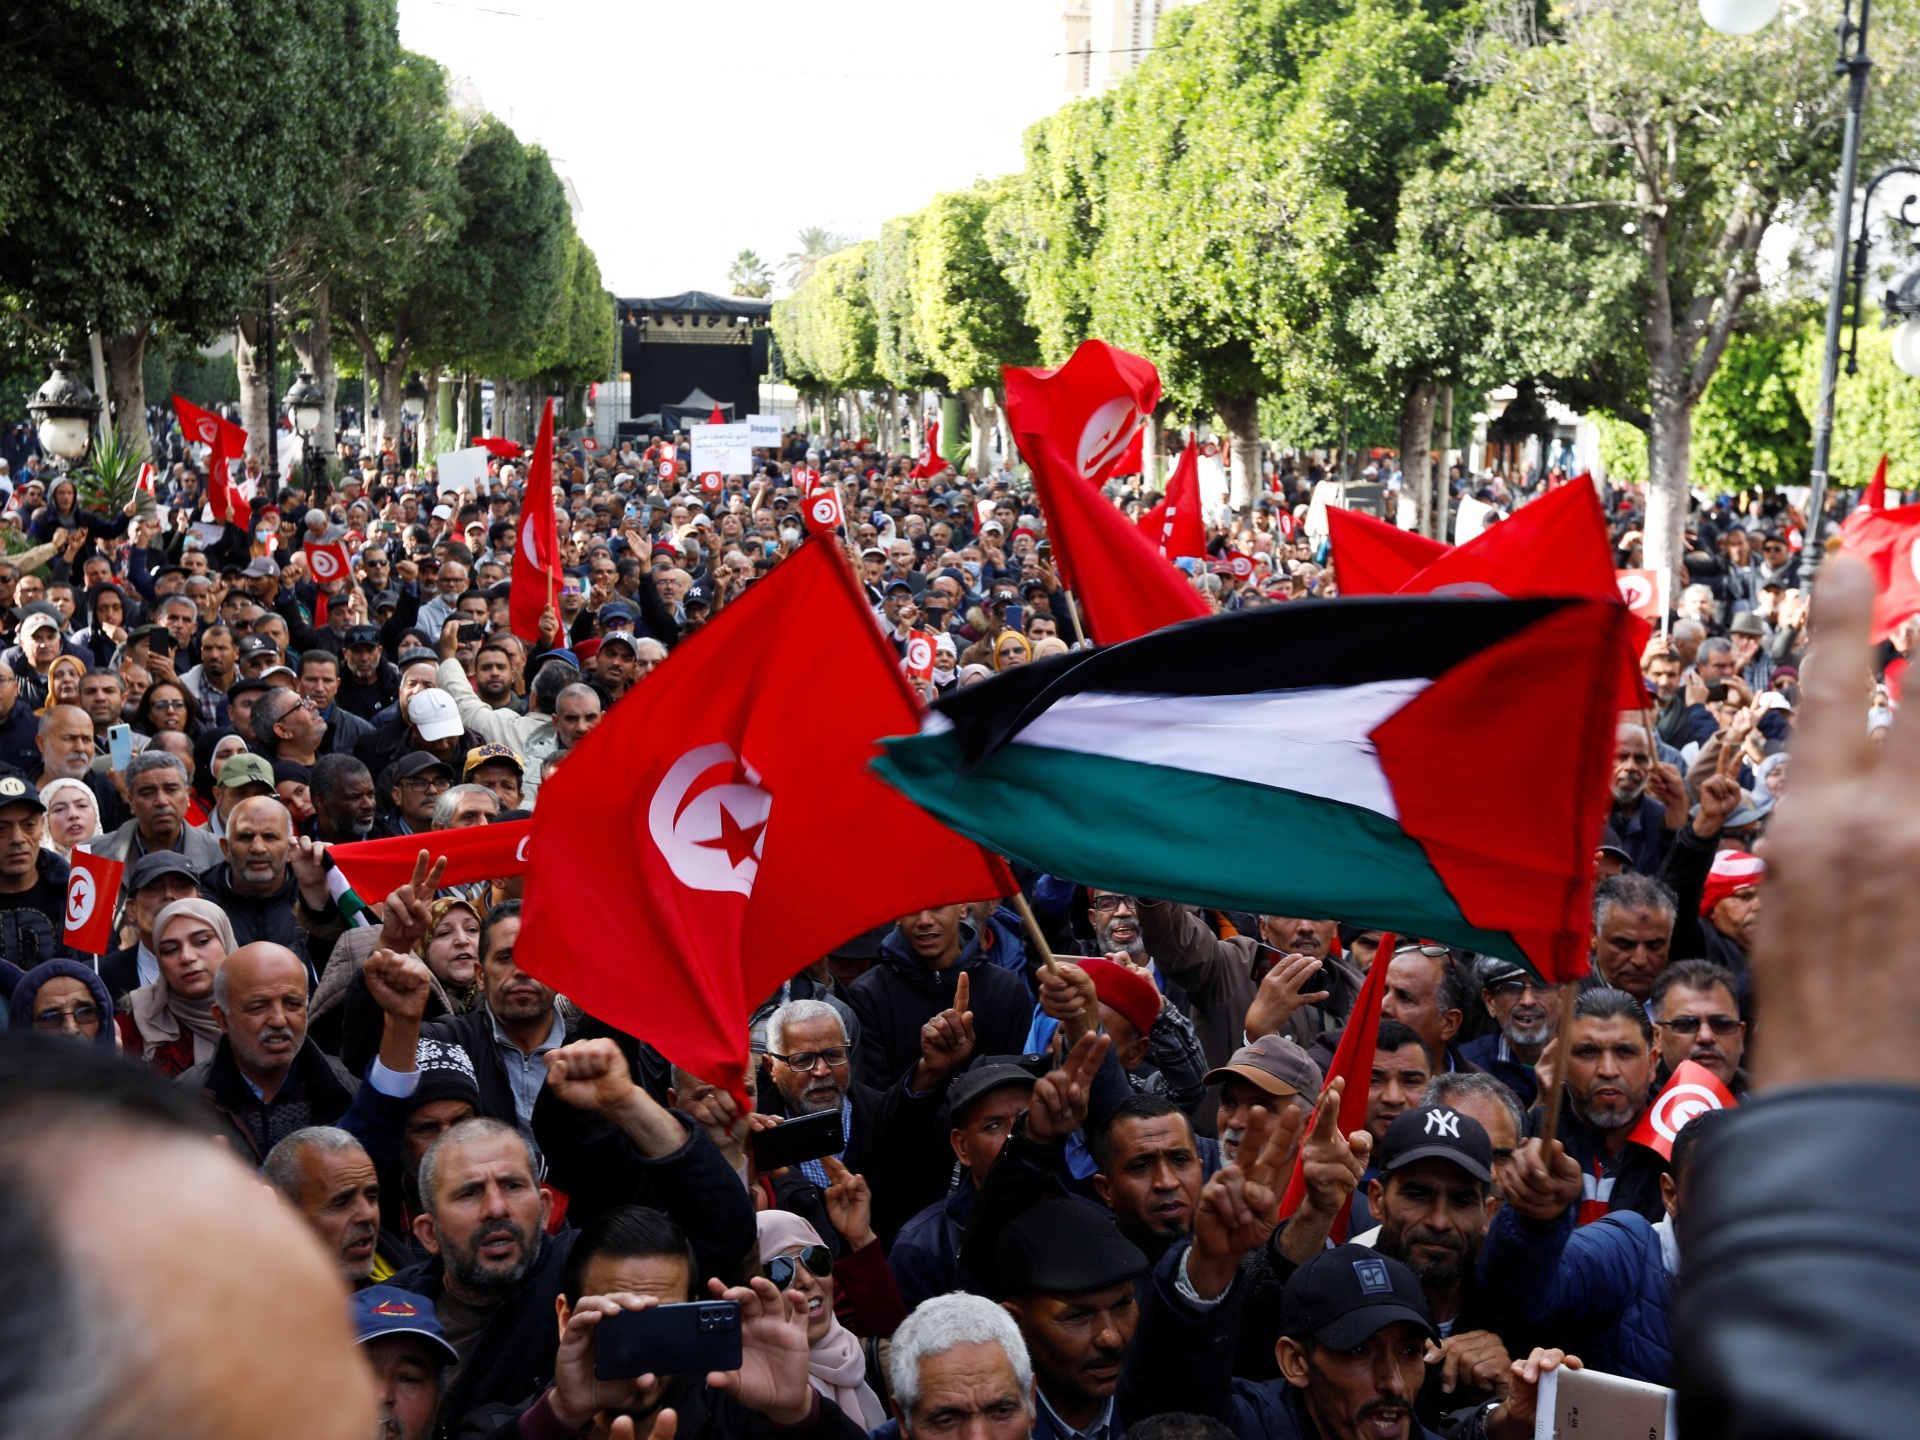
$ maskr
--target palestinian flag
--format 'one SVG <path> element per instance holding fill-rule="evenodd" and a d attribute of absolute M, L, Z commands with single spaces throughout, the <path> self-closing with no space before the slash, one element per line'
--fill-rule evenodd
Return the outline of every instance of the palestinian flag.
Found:
<path fill-rule="evenodd" d="M 1509 957 L 1554 980 L 1586 973 L 1591 859 L 1605 813 L 1618 648 L 1629 615 L 1616 599 L 1487 600 L 1428 597 L 1367 598 L 1269 608 L 1179 624 L 1115 646 L 1051 659 L 951 693 L 931 710 L 919 736 L 888 739 L 877 771 L 931 814 L 985 846 L 1046 872 L 1123 892 L 1268 913 L 1336 919 Z"/>

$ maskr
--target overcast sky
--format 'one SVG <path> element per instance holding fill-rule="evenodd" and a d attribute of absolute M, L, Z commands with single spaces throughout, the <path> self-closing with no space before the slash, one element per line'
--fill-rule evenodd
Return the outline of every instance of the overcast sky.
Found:
<path fill-rule="evenodd" d="M 727 266 L 739 249 L 753 247 L 776 268 L 806 224 L 871 237 L 884 219 L 916 209 L 934 193 L 1019 168 L 1023 128 L 1062 104 L 1056 0 L 803 0 L 651 0 L 400 0 L 401 40 L 471 82 L 486 105 L 526 141 L 543 145 L 581 198 L 580 230 L 596 254 L 608 289 L 627 297 L 725 289 Z"/>

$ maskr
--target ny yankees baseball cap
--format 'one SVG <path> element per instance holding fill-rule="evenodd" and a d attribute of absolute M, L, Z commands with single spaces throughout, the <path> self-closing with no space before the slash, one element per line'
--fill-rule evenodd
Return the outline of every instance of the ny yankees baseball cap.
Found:
<path fill-rule="evenodd" d="M 1491 1182 L 1493 1154 L 1490 1138 L 1480 1122 L 1446 1105 L 1428 1105 L 1405 1111 L 1390 1123 L 1375 1153 L 1379 1173 L 1387 1174 L 1423 1159 L 1439 1158 L 1452 1162 L 1480 1181 Z"/>

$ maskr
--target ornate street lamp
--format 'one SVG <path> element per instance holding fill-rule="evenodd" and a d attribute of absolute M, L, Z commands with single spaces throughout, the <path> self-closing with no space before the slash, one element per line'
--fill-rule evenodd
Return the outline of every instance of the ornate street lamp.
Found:
<path fill-rule="evenodd" d="M 326 484 L 325 460 L 315 445 L 314 436 L 320 430 L 325 412 L 325 393 L 308 371 L 302 370 L 282 400 L 282 406 L 291 418 L 295 430 L 301 437 L 303 448 L 303 464 L 309 503 L 319 503 Z"/>
<path fill-rule="evenodd" d="M 26 406 L 36 423 L 38 438 L 43 449 L 58 462 L 61 470 L 84 457 L 91 444 L 93 422 L 101 412 L 102 404 L 78 377 L 74 362 L 63 356 L 53 362 L 50 376 Z"/>

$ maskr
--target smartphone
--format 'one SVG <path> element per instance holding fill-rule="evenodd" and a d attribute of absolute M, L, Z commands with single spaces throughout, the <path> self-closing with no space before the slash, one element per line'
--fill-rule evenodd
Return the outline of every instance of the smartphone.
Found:
<path fill-rule="evenodd" d="M 1708 703 L 1721 703 L 1725 700 L 1728 688 L 1725 680 L 1715 680 L 1706 683 L 1705 689 Z"/>
<path fill-rule="evenodd" d="M 457 640 L 461 643 L 477 643 L 486 639 L 487 635 L 487 626 L 480 624 L 462 624 L 457 631 Z"/>
<path fill-rule="evenodd" d="M 594 1333 L 596 1376 L 601 1379 L 626 1379 L 649 1373 L 658 1376 L 691 1376 L 703 1380 L 709 1372 L 739 1370 L 743 1360 L 740 1308 L 737 1302 L 709 1300 L 656 1306 L 640 1311 L 622 1311 L 599 1320 Z"/>
<path fill-rule="evenodd" d="M 123 723 L 111 726 L 108 733 L 110 749 L 110 768 L 116 772 L 124 772 L 132 757 L 132 733 L 129 725 Z"/>
<path fill-rule="evenodd" d="M 149 636 L 149 652 L 163 656 L 172 656 L 175 644 L 174 639 L 170 632 L 163 630 L 156 632 Z"/>
<path fill-rule="evenodd" d="M 755 1133 L 752 1138 L 753 1153 L 757 1169 L 764 1173 L 842 1152 L 846 1145 L 840 1113 L 837 1109 L 829 1112 L 787 1120 L 775 1127 Z"/>

